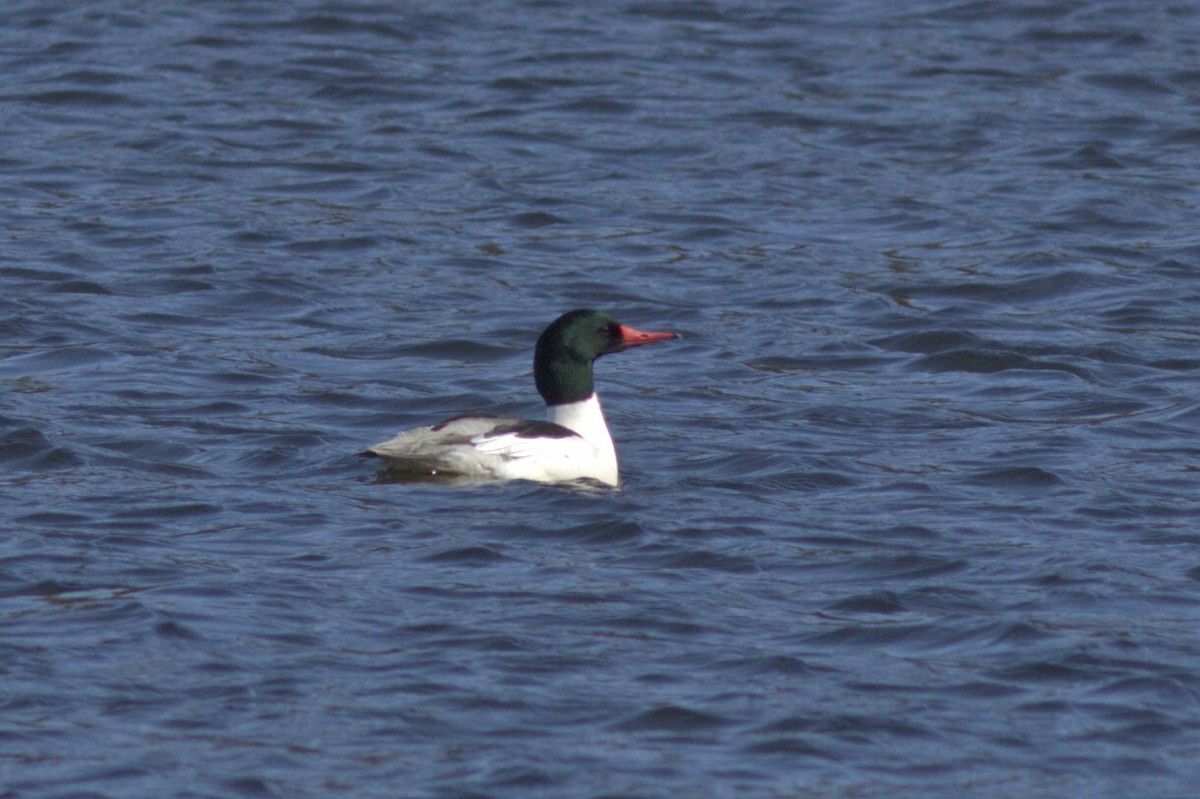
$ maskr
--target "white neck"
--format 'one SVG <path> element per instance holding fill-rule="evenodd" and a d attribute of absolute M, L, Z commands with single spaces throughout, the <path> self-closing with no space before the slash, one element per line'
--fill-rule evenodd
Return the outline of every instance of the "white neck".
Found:
<path fill-rule="evenodd" d="M 616 458 L 614 445 L 603 414 L 598 395 L 594 392 L 586 399 L 571 403 L 547 406 L 547 420 L 574 431 L 595 447 L 603 458 L 612 463 L 615 472 Z"/>

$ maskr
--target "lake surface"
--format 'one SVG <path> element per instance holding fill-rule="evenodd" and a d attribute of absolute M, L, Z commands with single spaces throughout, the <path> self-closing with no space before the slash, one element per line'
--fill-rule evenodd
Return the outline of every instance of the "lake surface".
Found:
<path fill-rule="evenodd" d="M 8 797 L 1195 797 L 1200 774 L 1200 6 L 1165 2 L 518 2 L 16 2 L 0 18 L 0 793 Z M 678 331 L 683 340 L 600 360 L 596 373 L 623 466 L 620 491 L 583 491 L 521 483 L 467 487 L 386 484 L 357 452 L 403 428 L 479 410 L 541 417 L 529 370 L 534 338 L 561 311 L 595 306 L 640 329 Z"/>

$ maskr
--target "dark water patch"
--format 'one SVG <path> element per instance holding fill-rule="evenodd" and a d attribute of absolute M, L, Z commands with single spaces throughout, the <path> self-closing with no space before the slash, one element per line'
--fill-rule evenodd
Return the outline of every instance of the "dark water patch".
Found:
<path fill-rule="evenodd" d="M 511 225 L 519 228 L 534 229 L 555 225 L 562 225 L 571 223 L 567 219 L 547 212 L 526 212 L 514 216 L 509 219 Z"/>
<path fill-rule="evenodd" d="M 195 641 L 202 640 L 202 636 L 186 625 L 173 621 L 163 621 L 156 625 L 154 629 L 155 634 L 164 638 L 185 641 Z"/>
<path fill-rule="evenodd" d="M 403 344 L 388 350 L 387 354 L 389 358 L 417 357 L 443 359 L 467 362 L 479 362 L 498 361 L 512 357 L 513 349 L 508 346 L 499 346 L 476 340 L 460 339 L 454 338 L 410 344 Z"/>
<path fill-rule="evenodd" d="M 893 417 L 891 413 L 875 408 L 857 404 L 810 404 L 800 410 L 799 415 L 810 435 L 812 427 L 829 431 L 841 431 L 860 432 L 864 430 L 877 430 L 891 426 Z M 805 436 L 798 436 L 802 441 Z"/>
<path fill-rule="evenodd" d="M 1051 394 L 1045 401 L 1036 404 L 1037 418 L 1058 423 L 1068 423 L 1074 421 L 1084 423 L 1088 421 L 1100 422 L 1118 420 L 1138 416 L 1151 410 L 1152 406 L 1140 401 L 1088 396 L 1081 398 L 1069 394 L 1060 396 Z M 1064 439 L 1046 441 L 1051 446 L 1068 446 L 1071 442 Z"/>
<path fill-rule="evenodd" d="M 827 607 L 828 611 L 876 614 L 892 614 L 904 612 L 908 609 L 894 592 L 882 591 L 850 597 L 838 601 Z"/>
<path fill-rule="evenodd" d="M 997 679 L 1022 684 L 1039 684 L 1043 683 L 1060 684 L 1090 683 L 1099 676 L 1090 670 L 1072 667 L 1061 663 L 1041 661 L 1017 665 L 996 671 L 993 676 Z M 1026 705 L 1026 709 L 1043 709 L 1044 705 L 1034 703 Z"/>
<path fill-rule="evenodd" d="M 646 213 L 645 220 L 673 228 L 706 227 L 721 229 L 737 228 L 739 223 L 736 218 L 723 214 L 688 212 L 666 212 L 659 210 L 654 210 Z"/>
<path fill-rule="evenodd" d="M 696 637 L 712 632 L 711 628 L 690 621 L 668 618 L 664 618 L 663 614 L 656 611 L 655 615 L 640 615 L 608 617 L 595 621 L 594 626 L 613 630 L 621 634 L 643 635 L 652 637 L 659 636 L 673 637 L 677 636 Z"/>
<path fill-rule="evenodd" d="M 1147 300 L 1139 300 L 1135 299 L 1122 304 L 1120 308 L 1114 308 L 1103 311 L 1098 315 L 1104 323 L 1121 328 L 1148 328 L 1155 329 L 1170 328 L 1174 326 L 1174 322 L 1166 313 L 1163 304 Z"/>
<path fill-rule="evenodd" d="M 491 547 L 479 546 L 470 546 L 451 549 L 436 553 L 425 558 L 429 562 L 471 566 L 488 566 L 508 559 L 501 552 Z"/>
<path fill-rule="evenodd" d="M 961 696 L 965 698 L 989 701 L 1010 698 L 1021 695 L 1023 690 L 1015 686 L 1001 683 L 980 681 L 940 688 L 938 692 Z"/>
<path fill-rule="evenodd" d="M 955 558 L 943 558 L 912 554 L 895 555 L 864 558 L 846 566 L 853 566 L 852 571 L 867 575 L 870 579 L 885 580 L 904 580 L 927 579 L 955 574 L 967 568 L 967 561 Z"/>
<path fill-rule="evenodd" d="M 623 14 L 652 17 L 656 19 L 679 22 L 696 23 L 713 23 L 724 22 L 728 19 L 715 4 L 706 2 L 692 3 L 665 2 L 654 4 L 632 4 L 625 7 Z"/>
<path fill-rule="evenodd" d="M 647 550 L 659 549 L 656 547 L 646 547 L 629 556 L 626 561 L 631 567 L 661 570 L 688 570 L 692 569 L 734 573 L 745 573 L 757 571 L 759 567 L 755 560 L 751 558 L 700 550 L 683 550 L 673 547 L 666 551 L 655 553 Z"/>
<path fill-rule="evenodd" d="M 526 76 L 508 76 L 495 79 L 489 83 L 489 88 L 507 91 L 536 94 L 548 91 L 572 88 L 579 86 L 589 85 L 579 80 L 565 75 L 559 76 L 530 75 Z"/>
<path fill-rule="evenodd" d="M 127 82 L 132 79 L 130 75 L 107 70 L 87 69 L 78 69 L 63 74 L 57 78 L 62 82 L 101 86 Z"/>
<path fill-rule="evenodd" d="M 261 190 L 265 193 L 288 195 L 299 195 L 307 197 L 320 195 L 330 197 L 356 192 L 362 189 L 362 183 L 357 180 L 345 178 L 335 178 L 324 180 L 266 184 Z M 300 252 L 317 252 L 321 246 L 328 248 L 328 240 L 318 242 L 311 241 L 288 243 L 288 248 Z M 360 240 L 352 237 L 347 239 L 338 239 L 337 242 L 356 241 Z M 336 251 L 341 248 L 330 248 Z M 365 239 L 373 244 L 373 240 Z"/>
<path fill-rule="evenodd" d="M 742 657 L 720 662 L 715 666 L 722 670 L 728 670 L 751 677 L 768 677 L 774 675 L 789 677 L 807 677 L 824 670 L 798 658 L 784 655 L 762 655 Z"/>
<path fill-rule="evenodd" d="M 43 580 L 38 582 L 26 585 L 7 593 L 8 596 L 32 596 L 66 600 L 73 596 L 87 598 L 89 592 L 107 590 L 101 586 L 95 586 L 82 583 L 70 583 L 53 580 Z"/>
<path fill-rule="evenodd" d="M 766 478 L 788 473 L 793 469 L 792 459 L 784 455 L 771 452 L 754 452 L 722 451 L 715 454 L 696 455 L 687 459 L 681 466 L 689 472 L 703 474 L 727 479 L 731 484 L 744 485 Z"/>
<path fill-rule="evenodd" d="M 50 269 L 13 266 L 0 267 L 0 275 L 9 278 L 16 278 L 49 282 L 67 282 L 75 278 L 74 273 Z"/>
<path fill-rule="evenodd" d="M 390 40 L 405 42 L 414 40 L 414 34 L 405 31 L 386 21 L 356 19 L 353 15 L 331 14 L 309 14 L 292 19 L 282 25 L 283 29 L 310 35 L 323 36 L 344 36 L 364 33 Z"/>
<path fill-rule="evenodd" d="M 124 509 L 123 515 L 131 519 L 151 518 L 158 519 L 176 519 L 206 517 L 221 513 L 221 508 L 217 506 L 200 502 L 191 503 L 169 504 L 158 504 L 140 507 L 129 507 Z"/>
<path fill-rule="evenodd" d="M 1035 359 L 1013 352 L 978 349 L 959 349 L 939 353 L 915 360 L 910 368 L 922 371 L 939 372 L 961 372 L 983 374 L 992 374 L 1016 370 L 1026 370 L 1046 372 L 1059 372 L 1071 375 L 1086 381 L 1095 381 L 1094 377 L 1089 370 L 1067 363 Z"/>
<path fill-rule="evenodd" d="M 1026 466 L 984 470 L 975 473 L 964 480 L 969 484 L 987 487 L 1014 488 L 1047 488 L 1060 486 L 1065 483 L 1062 479 L 1053 473 L 1039 467 Z"/>
<path fill-rule="evenodd" d="M 90 346 L 43 346 L 14 357 L 10 356 L 3 364 L 7 368 L 19 367 L 20 371 L 40 373 L 69 371 L 110 361 L 117 356 L 113 353 L 101 348 Z"/>
<path fill-rule="evenodd" d="M 631 113 L 636 109 L 633 105 L 606 97 L 591 97 L 553 106 L 553 110 L 567 113 L 613 115 L 623 115 Z"/>
<path fill-rule="evenodd" d="M 86 108 L 97 108 L 131 106 L 141 105 L 139 101 L 124 93 L 90 89 L 63 89 L 20 95 L 11 95 L 2 99 L 16 100 L 53 107 Z"/>
<path fill-rule="evenodd" d="M 766 494 L 777 492 L 793 492 L 832 491 L 852 489 L 862 484 L 861 482 L 845 474 L 834 472 L 808 472 L 795 470 L 786 472 L 778 472 L 760 477 L 754 480 L 752 485 L 755 493 Z"/>
<path fill-rule="evenodd" d="M 355 252 L 373 249 L 380 245 L 380 240 L 374 237 L 366 236 L 342 236 L 335 238 L 324 238 L 290 242 L 285 247 L 290 251 L 297 254 L 310 255 L 330 252 L 335 253 Z M 343 182 L 335 182 L 341 189 L 354 188 L 356 184 Z M 325 187 L 326 191 L 333 184 L 326 183 Z"/>
<path fill-rule="evenodd" d="M 248 289 L 216 292 L 208 296 L 199 296 L 192 299 L 193 305 L 189 310 L 197 316 L 205 318 L 211 323 L 215 319 L 225 319 L 240 317 L 256 321 L 286 316 L 308 306 L 308 301 L 301 291 L 291 292 L 262 289 Z"/>
<path fill-rule="evenodd" d="M 1046 167 L 1071 170 L 1100 169 L 1120 169 L 1126 166 L 1123 162 L 1113 157 L 1106 148 L 1097 146 L 1086 146 L 1066 154 L 1059 158 L 1048 159 L 1043 162 Z"/>
<path fill-rule="evenodd" d="M 282 244 L 288 241 L 286 234 L 259 230 L 247 230 L 228 235 L 228 239 L 231 244 L 246 247 L 257 247 Z"/>
<path fill-rule="evenodd" d="M 113 294 L 109 289 L 99 284 L 92 281 L 80 280 L 69 280 L 54 285 L 49 290 L 54 293 L 73 294 L 110 295 Z"/>
<path fill-rule="evenodd" d="M 934 736 L 931 731 L 919 725 L 896 719 L 880 720 L 865 715 L 842 712 L 830 715 L 791 715 L 772 721 L 758 729 L 757 732 L 782 733 L 811 733 L 860 744 L 879 737 L 903 739 L 908 738 L 926 738 Z"/>
<path fill-rule="evenodd" d="M 943 629 L 926 624 L 907 624 L 898 623 L 845 626 L 814 635 L 804 640 L 807 645 L 840 646 L 863 648 L 875 648 L 880 647 L 917 652 L 929 652 L 945 648 L 955 649 L 979 636 L 979 631 Z"/>
<path fill-rule="evenodd" d="M 729 719 L 676 705 L 665 705 L 641 713 L 617 724 L 614 729 L 627 732 L 667 732 L 679 734 L 698 733 L 716 730 L 729 725 Z"/>
<path fill-rule="evenodd" d="M 1087 75 L 1082 78 L 1085 82 L 1098 87 L 1119 92 L 1126 92 L 1138 94 L 1169 94 L 1173 92 L 1172 88 L 1142 74 L 1124 72 L 1106 72 Z"/>
<path fill-rule="evenodd" d="M 804 131 L 816 131 L 825 129 L 831 125 L 831 120 L 799 113 L 774 110 L 765 110 L 746 113 L 731 114 L 726 116 L 726 120 L 736 122 L 747 122 L 765 128 L 777 128 L 792 129 Z"/>
<path fill-rule="evenodd" d="M 1005 626 L 993 637 L 993 643 L 1000 645 L 1014 645 L 1019 648 L 1024 647 L 1040 642 L 1044 642 L 1054 637 L 1052 632 L 1042 627 L 1025 622 L 1016 622 Z"/>
<path fill-rule="evenodd" d="M 767 515 L 755 517 L 743 517 L 731 518 L 719 516 L 705 519 L 701 524 L 685 524 L 671 529 L 671 535 L 681 539 L 702 541 L 714 539 L 745 538 L 756 538 L 762 535 L 764 528 L 769 526 L 774 519 Z"/>
<path fill-rule="evenodd" d="M 130 314 L 123 314 L 119 318 L 130 323 L 145 325 L 155 328 L 178 328 L 190 326 L 203 326 L 207 321 L 202 318 L 189 315 L 150 311 Z M 210 290 L 214 287 L 201 284 L 188 282 L 179 291 L 199 291 Z"/>
<path fill-rule="evenodd" d="M 1114 281 L 1093 273 L 1061 268 L 1046 268 L 1047 274 L 1039 274 L 1015 280 L 982 279 L 969 282 L 903 285 L 888 287 L 885 293 L 904 297 L 909 300 L 937 298 L 968 299 L 987 302 L 1010 303 L 1038 303 L 1049 302 L 1066 295 L 1076 295 L 1087 290 L 1108 287 Z M 1031 268 L 1037 265 L 1019 262 L 1025 268 Z"/>
<path fill-rule="evenodd" d="M 59 528 L 73 527 L 85 524 L 89 521 L 90 515 L 59 511 L 34 512 L 26 516 L 16 517 L 15 521 L 28 524 L 42 525 Z"/>
<path fill-rule="evenodd" d="M 729 237 L 735 234 L 735 231 L 723 228 L 702 227 L 678 231 L 673 234 L 673 238 L 680 242 L 706 242 Z"/>
<path fill-rule="evenodd" d="M 518 539 L 528 539 L 592 545 L 615 546 L 627 545 L 642 539 L 647 533 L 640 523 L 632 520 L 609 518 L 595 518 L 579 524 L 564 526 L 553 524 L 555 511 L 547 510 L 549 516 L 518 528 L 511 528 L 501 525 L 500 529 L 503 536 Z M 575 492 L 568 487 L 560 492 L 568 498 L 578 498 L 586 501 L 589 496 L 603 496 L 609 492 L 601 491 L 594 494 L 585 489 Z M 530 483 L 530 488 L 535 491 L 544 490 Z"/>
<path fill-rule="evenodd" d="M 247 42 L 243 39 L 229 37 L 225 36 L 207 35 L 200 35 L 179 41 L 175 46 L 188 47 L 194 47 L 214 49 L 231 49 L 245 46 Z"/>
<path fill-rule="evenodd" d="M 1200 128 L 1191 128 L 1189 129 L 1177 130 L 1165 137 L 1164 142 L 1171 145 L 1178 145 L 1193 146 L 1200 143 Z"/>
<path fill-rule="evenodd" d="M 214 385 L 250 387 L 257 386 L 269 386 L 278 382 L 282 376 L 267 373 L 238 371 L 222 371 L 207 374 L 203 376 L 204 381 Z"/>
<path fill-rule="evenodd" d="M 0 461 L 15 467 L 21 467 L 37 471 L 72 468 L 82 464 L 82 459 L 72 451 L 55 445 L 39 430 L 28 426 L 7 431 L 0 435 Z"/>
<path fill-rule="evenodd" d="M 835 759 L 834 755 L 827 750 L 818 747 L 802 739 L 792 736 L 773 736 L 746 746 L 744 752 L 755 755 L 781 755 L 789 757 L 807 757 L 827 759 Z"/>
<path fill-rule="evenodd" d="M 229 459 L 229 463 L 240 472 L 251 473 L 270 473 L 277 469 L 288 469 L 294 474 L 302 473 L 309 474 L 311 468 L 321 472 L 321 465 L 305 463 L 311 452 L 324 450 L 326 442 L 320 433 L 308 431 L 261 433 L 254 437 L 252 449 L 239 452 L 236 458 Z"/>
<path fill-rule="evenodd" d="M 1193 701 L 1200 686 L 1196 677 L 1188 672 L 1176 670 L 1167 670 L 1162 674 L 1153 674 L 1160 669 L 1151 669 L 1149 673 L 1144 673 L 1134 676 L 1121 676 L 1095 689 L 1093 693 L 1098 696 L 1135 701 L 1146 699 L 1172 706 Z"/>
<path fill-rule="evenodd" d="M 901 540 L 932 541 L 943 538 L 943 535 L 932 529 L 918 525 L 899 525 L 880 529 L 876 534 L 879 538 Z"/>
<path fill-rule="evenodd" d="M 1200 359 L 1192 358 L 1173 358 L 1147 362 L 1147 366 L 1163 370 L 1181 372 L 1200 371 Z"/>
<path fill-rule="evenodd" d="M 796 372 L 805 372 L 818 373 L 831 370 L 842 370 L 855 371 L 878 368 L 887 363 L 889 360 L 875 356 L 861 355 L 844 356 L 830 355 L 805 357 L 785 356 L 770 356 L 745 362 L 745 365 L 755 370 L 784 374 Z"/>
<path fill-rule="evenodd" d="M 508 126 L 501 127 L 497 126 L 488 128 L 480 132 L 480 136 L 495 139 L 517 145 L 524 145 L 532 149 L 538 149 L 554 144 L 566 146 L 574 143 L 577 137 L 569 133 L 558 131 L 543 131 L 531 132 L 523 128 Z M 517 227 L 537 227 L 541 225 L 521 225 L 519 221 L 515 219 L 510 223 Z M 532 156 L 533 152 L 525 152 L 526 157 Z"/>
<path fill-rule="evenodd" d="M 892 351 L 932 354 L 948 351 L 960 350 L 979 346 L 982 342 L 978 337 L 962 331 L 948 330 L 936 330 L 905 333 L 872 340 L 870 344 Z"/>
<path fill-rule="evenodd" d="M 271 782 L 265 779 L 257 777 L 241 777 L 233 779 L 223 779 L 221 784 L 225 790 L 232 791 L 234 795 L 260 798 L 265 799 L 272 799 L 283 796 L 271 787 Z"/>
<path fill-rule="evenodd" d="M 1125 746 L 1131 745 L 1140 746 L 1161 746 L 1180 739 L 1186 732 L 1177 725 L 1161 722 L 1140 722 L 1120 726 L 1101 732 L 1095 732 L 1080 736 L 1081 741 L 1108 742 L 1115 743 Z M 1146 773 L 1158 773 L 1163 770 L 1150 759 L 1142 759 L 1137 765 L 1137 770 Z"/>
<path fill-rule="evenodd" d="M 122 438 L 96 441 L 92 445 L 98 448 L 128 456 L 133 459 L 155 463 L 168 463 L 186 460 L 196 454 L 196 449 L 173 441 Z"/>

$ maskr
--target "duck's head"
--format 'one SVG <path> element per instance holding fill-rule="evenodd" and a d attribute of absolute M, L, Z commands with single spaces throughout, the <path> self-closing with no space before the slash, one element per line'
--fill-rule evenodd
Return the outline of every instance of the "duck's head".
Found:
<path fill-rule="evenodd" d="M 548 405 L 559 405 L 587 399 L 594 391 L 592 363 L 598 357 L 645 344 L 677 338 L 677 334 L 668 332 L 643 332 L 621 324 L 606 314 L 588 309 L 577 309 L 563 314 L 546 328 L 537 341 L 534 359 L 534 373 L 538 391 Z"/>

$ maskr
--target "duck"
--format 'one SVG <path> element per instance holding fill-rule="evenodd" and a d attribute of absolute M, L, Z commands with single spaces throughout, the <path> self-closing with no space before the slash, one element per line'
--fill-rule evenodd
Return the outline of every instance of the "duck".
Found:
<path fill-rule="evenodd" d="M 619 468 L 614 444 L 594 385 L 593 364 L 598 357 L 680 337 L 674 332 L 646 332 L 618 323 L 611 315 L 590 309 L 576 309 L 560 315 L 540 334 L 535 346 L 533 369 L 536 388 L 547 408 L 545 421 L 487 415 L 459 416 L 428 426 L 407 430 L 368 448 L 365 453 L 383 459 L 382 473 L 391 481 L 477 482 L 523 480 L 545 483 L 593 482 L 612 487 L 619 486 Z"/>

